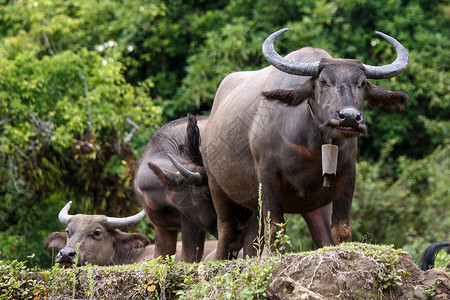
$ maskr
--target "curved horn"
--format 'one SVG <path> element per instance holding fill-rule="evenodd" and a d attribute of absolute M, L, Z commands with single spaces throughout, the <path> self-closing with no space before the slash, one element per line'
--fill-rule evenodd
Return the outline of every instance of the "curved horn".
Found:
<path fill-rule="evenodd" d="M 203 180 L 202 175 L 198 172 L 193 172 L 189 170 L 184 167 L 169 153 L 168 152 L 168 156 L 174 166 L 180 173 L 182 175 L 187 179 L 194 183 L 194 184 L 199 185 L 201 184 Z"/>
<path fill-rule="evenodd" d="M 68 214 L 68 212 L 71 206 L 72 202 L 73 201 L 69 201 L 60 211 L 58 215 L 58 217 L 61 223 L 65 226 L 67 226 L 68 223 L 71 217 L 72 216 Z"/>
<path fill-rule="evenodd" d="M 409 62 L 409 58 L 408 51 L 404 46 L 395 39 L 381 32 L 376 31 L 375 33 L 379 36 L 388 41 L 395 49 L 397 53 L 397 57 L 395 61 L 389 65 L 379 66 L 363 65 L 365 69 L 365 73 L 367 78 L 376 79 L 384 79 L 394 77 L 403 72 L 406 68 Z"/>
<path fill-rule="evenodd" d="M 271 34 L 264 42 L 262 48 L 263 53 L 267 61 L 272 65 L 278 69 L 286 73 L 295 75 L 306 76 L 314 76 L 318 74 L 319 70 L 319 61 L 305 63 L 301 63 L 288 60 L 282 57 L 275 51 L 274 46 L 274 42 L 280 35 L 289 30 L 288 28 L 284 28 Z"/>
<path fill-rule="evenodd" d="M 146 214 L 144 210 L 132 216 L 121 218 L 111 217 L 107 217 L 106 220 L 106 225 L 108 228 L 113 229 L 125 227 L 133 225 L 140 221 L 140 220 L 144 218 L 145 214 Z"/>

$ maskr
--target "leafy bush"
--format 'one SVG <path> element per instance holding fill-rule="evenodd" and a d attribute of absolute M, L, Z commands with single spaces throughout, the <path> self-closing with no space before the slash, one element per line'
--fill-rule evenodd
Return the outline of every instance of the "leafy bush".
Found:
<path fill-rule="evenodd" d="M 404 157 L 399 158 L 397 170 L 392 170 L 392 165 L 380 162 L 371 165 L 366 162 L 359 164 L 358 172 L 360 177 L 353 202 L 353 228 L 356 233 L 355 240 L 363 240 L 363 235 L 369 234 L 369 241 L 377 243 L 393 244 L 397 247 L 402 247 L 410 253 L 417 262 L 421 253 L 430 243 L 448 239 L 448 228 L 450 228 L 450 219 L 447 212 L 450 211 L 448 180 L 450 164 L 450 146 L 446 145 L 438 149 L 433 153 L 423 159 L 415 161 Z M 387 172 L 395 172 L 398 178 L 394 181 L 387 179 L 382 174 Z"/>
<path fill-rule="evenodd" d="M 2 239 L 0 258 L 12 259 L 19 258 L 24 259 L 33 253 L 38 254 L 34 262 L 49 264 L 49 254 L 43 247 L 43 240 L 58 224 L 56 217 L 59 209 L 69 200 L 73 200 L 77 211 L 106 212 L 111 215 L 135 213 L 137 203 L 125 199 L 132 199 L 131 183 L 136 162 L 135 149 L 143 149 L 149 136 L 161 121 L 161 110 L 148 95 L 148 87 L 145 82 L 134 87 L 126 81 L 124 65 L 120 62 L 121 54 L 114 47 L 105 52 L 79 47 L 70 50 L 64 48 L 71 45 L 67 40 L 57 42 L 62 49 L 45 49 L 49 45 L 41 44 L 41 35 L 58 39 L 58 32 L 47 32 L 42 17 L 61 17 L 58 9 L 46 11 L 47 5 L 54 5 L 50 2 L 40 2 L 41 7 L 15 2 L 0 8 L 0 18 L 7 18 L 11 8 L 16 8 L 24 19 L 22 31 L 13 29 L 19 24 L 11 24 L 14 35 L 4 37 L 0 46 L 0 62 L 3 66 L 0 72 L 0 123 L 2 134 L 0 138 L 0 160 L 2 164 L 0 171 L 0 230 Z M 125 138 L 136 123 L 141 126 L 136 135 L 141 143 L 133 147 Z"/>

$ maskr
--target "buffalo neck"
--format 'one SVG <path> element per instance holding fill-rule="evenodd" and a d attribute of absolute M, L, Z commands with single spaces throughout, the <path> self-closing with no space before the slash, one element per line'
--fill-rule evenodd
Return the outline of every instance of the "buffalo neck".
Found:
<path fill-rule="evenodd" d="M 153 258 L 154 250 L 154 246 L 152 245 L 148 245 L 145 247 L 136 248 L 128 249 L 122 249 L 119 247 L 116 251 L 111 263 L 115 265 L 130 264 L 139 262 L 146 258 L 150 259 Z"/>

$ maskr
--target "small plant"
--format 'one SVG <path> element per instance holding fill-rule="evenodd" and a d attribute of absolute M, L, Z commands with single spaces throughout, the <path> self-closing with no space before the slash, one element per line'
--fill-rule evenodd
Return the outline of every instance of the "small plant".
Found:
<path fill-rule="evenodd" d="M 282 252 L 288 249 L 287 248 L 291 249 L 292 245 L 289 237 L 286 233 L 286 228 L 287 222 L 283 223 L 278 223 L 274 224 L 276 225 L 280 228 L 276 233 L 274 244 L 275 247 L 281 252 Z"/>
<path fill-rule="evenodd" d="M 274 248 L 272 247 L 275 245 L 272 245 L 272 231 L 271 220 L 270 211 L 268 211 L 267 214 L 266 222 L 267 226 L 267 230 L 266 232 L 267 236 L 266 240 L 267 248 L 270 254 L 274 254 L 272 252 Z"/>
<path fill-rule="evenodd" d="M 376 259 L 381 263 L 379 268 L 372 271 L 381 289 L 382 290 L 386 290 L 390 288 L 390 287 L 402 285 L 402 275 L 410 275 L 409 272 L 402 269 L 396 269 L 395 266 L 399 259 L 399 255 L 404 252 L 401 250 L 391 252 L 381 249 L 373 250 L 372 248 L 370 251 L 366 249 L 364 252 L 366 255 L 374 257 Z"/>
<path fill-rule="evenodd" d="M 437 282 L 433 282 L 428 285 L 425 290 L 426 293 L 429 297 L 434 298 L 432 297 L 436 296 L 436 286 L 440 284 L 442 282 L 439 280 L 435 281 Z"/>
<path fill-rule="evenodd" d="M 262 220 L 262 185 L 260 182 L 258 190 L 258 235 L 255 240 L 253 244 L 253 246 L 257 251 L 257 259 L 260 259 L 261 257 L 262 252 L 263 248 L 264 238 L 262 234 L 263 221 Z"/>
<path fill-rule="evenodd" d="M 292 246 L 289 237 L 286 233 L 286 226 L 287 222 L 281 224 L 279 223 L 275 223 L 276 226 L 279 227 L 275 235 L 275 240 L 272 241 L 272 224 L 271 220 L 270 211 L 268 211 L 266 219 L 267 228 L 265 231 L 267 235 L 266 242 L 267 247 L 269 252 L 271 252 L 275 249 L 277 249 L 276 253 L 283 252 L 287 245 L 290 249 Z M 262 207 L 262 185 L 260 182 L 258 190 L 258 235 L 253 244 L 253 246 L 257 251 L 257 259 L 260 259 L 264 246 L 263 224 Z"/>
<path fill-rule="evenodd" d="M 88 290 L 89 299 L 93 300 L 94 290 L 94 286 L 93 273 L 93 269 L 92 265 L 88 264 L 87 265 L 87 279 L 89 286 L 89 292 Z"/>
<path fill-rule="evenodd" d="M 77 275 L 74 271 L 73 274 L 71 272 L 72 288 L 72 298 L 75 299 L 76 291 Z M 80 245 L 78 242 L 76 245 L 76 254 L 74 258 L 72 266 L 74 269 L 78 267 L 79 257 L 79 249 Z"/>

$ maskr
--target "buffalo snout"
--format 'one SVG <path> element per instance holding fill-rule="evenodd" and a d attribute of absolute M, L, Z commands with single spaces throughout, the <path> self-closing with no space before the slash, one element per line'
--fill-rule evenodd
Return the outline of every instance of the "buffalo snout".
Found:
<path fill-rule="evenodd" d="M 356 137 L 361 133 L 366 133 L 367 130 L 363 116 L 363 114 L 357 109 L 353 107 L 348 106 L 341 109 L 336 110 L 336 112 L 332 119 L 328 122 L 328 126 L 329 126 L 336 130 L 339 136 L 346 138 Z"/>
<path fill-rule="evenodd" d="M 76 253 L 75 249 L 69 248 L 64 248 L 62 249 L 61 249 L 55 259 L 55 263 L 56 262 L 64 266 L 70 266 L 72 265 L 74 261 L 76 256 L 77 256 L 77 251 Z M 79 262 L 78 262 L 79 264 L 81 263 Z"/>
<path fill-rule="evenodd" d="M 340 125 L 340 126 L 347 127 L 356 127 L 361 124 L 363 124 L 364 120 L 361 112 L 353 107 L 345 107 L 342 109 L 337 111 L 338 121 L 339 119 Z"/>

